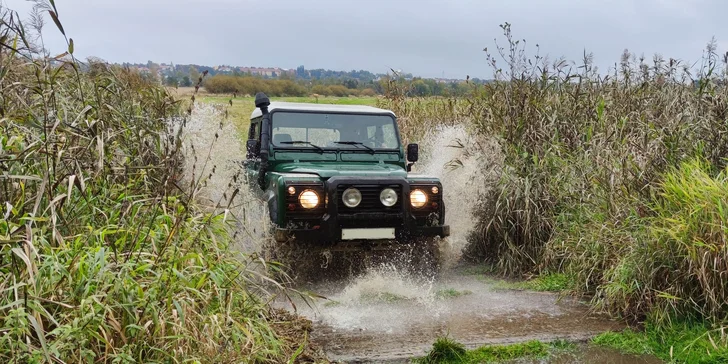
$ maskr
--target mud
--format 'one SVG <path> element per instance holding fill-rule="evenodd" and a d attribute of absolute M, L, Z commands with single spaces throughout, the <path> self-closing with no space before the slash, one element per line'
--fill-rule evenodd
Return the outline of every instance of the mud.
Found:
<path fill-rule="evenodd" d="M 524 364 L 539 364 L 543 363 L 556 364 L 658 364 L 663 362 L 653 356 L 647 356 L 627 355 L 612 349 L 582 344 L 573 351 L 558 353 L 551 357 L 541 360 L 523 360 L 513 361 L 513 363 Z"/>
<path fill-rule="evenodd" d="M 454 269 L 436 281 L 424 281 L 401 274 L 393 267 L 382 267 L 350 281 L 325 282 L 300 288 L 327 297 L 311 299 L 307 304 L 301 297 L 293 300 L 298 312 L 313 321 L 312 341 L 323 349 L 330 359 L 345 362 L 369 362 L 398 361 L 424 355 L 438 337 L 447 336 L 472 348 L 488 344 L 504 344 L 535 340 L 550 341 L 561 339 L 572 341 L 584 341 L 604 331 L 623 329 L 622 324 L 597 315 L 590 314 L 586 305 L 571 298 L 561 298 L 555 294 L 503 289 L 480 275 L 467 274 L 465 269 Z M 279 307 L 294 311 L 292 303 L 281 300 L 276 303 Z M 584 353 L 588 356 L 600 354 L 592 350 Z"/>

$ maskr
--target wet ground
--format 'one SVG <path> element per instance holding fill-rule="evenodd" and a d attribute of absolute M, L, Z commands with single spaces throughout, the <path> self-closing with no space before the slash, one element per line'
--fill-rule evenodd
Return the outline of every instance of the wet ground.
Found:
<path fill-rule="evenodd" d="M 470 274 L 467 269 L 455 269 L 433 281 L 412 278 L 392 268 L 384 267 L 370 270 L 359 278 L 342 281 L 307 284 L 299 288 L 327 297 L 312 300 L 309 305 L 303 299 L 293 300 L 298 312 L 314 322 L 311 340 L 322 347 L 330 359 L 343 362 L 408 362 L 409 358 L 423 356 L 438 337 L 447 336 L 472 348 L 488 344 L 505 344 L 534 340 L 551 341 L 559 339 L 582 342 L 604 331 L 622 329 L 622 324 L 587 312 L 587 306 L 571 298 L 561 298 L 555 294 L 510 289 L 481 274 Z M 562 363 L 640 363 L 655 362 L 648 359 L 622 355 L 609 350 L 583 345 L 575 352 L 565 353 L 549 358 L 547 362 Z M 292 304 L 281 301 L 280 306 L 292 310 Z"/>

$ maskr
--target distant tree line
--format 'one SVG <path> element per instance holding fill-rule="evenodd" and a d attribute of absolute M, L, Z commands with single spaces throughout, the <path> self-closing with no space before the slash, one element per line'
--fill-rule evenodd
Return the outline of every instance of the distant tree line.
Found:
<path fill-rule="evenodd" d="M 242 95 L 252 95 L 258 92 L 264 92 L 272 96 L 306 96 L 314 94 L 325 96 L 367 96 L 382 95 L 392 82 L 396 82 L 399 90 L 406 90 L 407 96 L 419 97 L 434 96 L 464 96 L 473 89 L 469 84 L 486 82 L 478 79 L 471 79 L 467 82 L 451 80 L 433 79 L 414 77 L 410 73 L 376 74 L 365 70 L 337 71 L 321 69 L 306 70 L 302 65 L 293 72 L 284 72 L 271 76 L 267 76 L 238 71 L 221 73 L 210 67 L 193 65 L 157 64 L 150 61 L 145 64 L 122 64 L 122 66 L 139 70 L 144 78 L 172 87 L 190 87 L 196 84 L 201 73 L 207 71 L 208 75 L 203 85 L 209 93 L 234 93 Z"/>
<path fill-rule="evenodd" d="M 387 75 L 384 74 L 375 74 L 366 70 L 338 71 L 323 69 L 305 69 L 304 66 L 299 66 L 296 70 L 295 74 L 297 79 L 306 80 L 321 80 L 325 79 L 348 80 L 357 80 L 360 82 L 373 82 Z"/>
<path fill-rule="evenodd" d="M 206 91 L 213 93 L 234 93 L 242 95 L 253 95 L 258 92 L 264 92 L 270 96 L 280 97 L 285 96 L 308 96 L 314 94 L 325 96 L 372 96 L 384 94 L 389 83 L 394 82 L 398 83 L 400 89 L 407 89 L 407 95 L 420 97 L 433 96 L 463 96 L 471 92 L 473 83 L 481 83 L 485 81 L 477 80 L 444 82 L 431 79 L 414 78 L 410 79 L 388 75 L 377 79 L 363 82 L 355 79 L 336 79 L 332 78 L 317 80 L 295 79 L 287 74 L 275 79 L 268 79 L 260 77 L 244 75 L 240 76 L 219 74 L 208 78 L 207 77 L 203 85 Z"/>
<path fill-rule="evenodd" d="M 306 69 L 302 65 L 289 72 L 274 72 L 270 75 L 263 75 L 240 71 L 234 67 L 225 67 L 228 71 L 221 72 L 219 68 L 197 65 L 159 64 L 149 61 L 144 64 L 125 63 L 121 66 L 139 69 L 144 77 L 171 87 L 190 87 L 196 84 L 202 72 L 207 71 L 208 76 L 203 84 L 207 91 L 213 93 L 225 93 L 252 94 L 262 91 L 274 96 L 301 96 L 315 94 L 326 96 L 370 96 L 384 94 L 388 84 L 392 82 L 397 82 L 400 90 L 407 90 L 407 96 L 423 97 L 428 96 L 464 96 L 473 88 L 467 84 L 487 82 L 479 79 L 470 79 L 466 82 L 461 81 L 413 77 L 412 73 L 396 72 L 389 74 L 376 74 L 365 70 L 337 71 L 322 69 Z"/>
<path fill-rule="evenodd" d="M 317 94 L 323 96 L 375 96 L 378 92 L 372 88 L 360 87 L 360 83 L 350 82 L 337 83 L 329 82 L 328 83 L 318 82 L 314 83 L 309 81 L 282 78 L 276 79 L 266 79 L 258 77 L 248 76 L 216 75 L 205 79 L 204 85 L 205 90 L 211 93 L 236 93 L 242 95 L 252 95 L 258 92 L 264 92 L 270 96 L 307 96 L 313 94 Z"/>

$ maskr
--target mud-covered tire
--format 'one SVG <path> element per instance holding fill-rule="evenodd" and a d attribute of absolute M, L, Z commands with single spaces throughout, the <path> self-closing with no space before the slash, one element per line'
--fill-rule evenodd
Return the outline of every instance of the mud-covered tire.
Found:
<path fill-rule="evenodd" d="M 407 241 L 391 241 L 382 249 L 371 250 L 364 247 L 360 250 L 342 252 L 335 249 L 329 249 L 314 242 L 291 240 L 284 242 L 275 242 L 271 241 L 265 250 L 265 257 L 268 261 L 278 263 L 276 267 L 286 277 L 298 282 L 326 279 L 335 279 L 359 275 L 363 272 L 372 269 L 377 269 L 383 264 L 395 266 L 403 271 L 408 271 L 411 275 L 429 279 L 437 278 L 441 270 L 440 238 L 419 238 Z"/>

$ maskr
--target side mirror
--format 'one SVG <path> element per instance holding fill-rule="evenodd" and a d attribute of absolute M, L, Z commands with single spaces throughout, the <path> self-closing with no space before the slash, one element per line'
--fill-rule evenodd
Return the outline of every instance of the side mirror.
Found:
<path fill-rule="evenodd" d="M 418 160 L 418 144 L 409 144 L 407 147 L 407 160 L 410 162 L 417 162 Z"/>
<path fill-rule="evenodd" d="M 254 139 L 251 139 L 247 141 L 246 145 L 247 151 L 247 155 L 248 159 L 255 157 L 257 157 L 259 154 L 260 145 L 258 141 Z"/>

